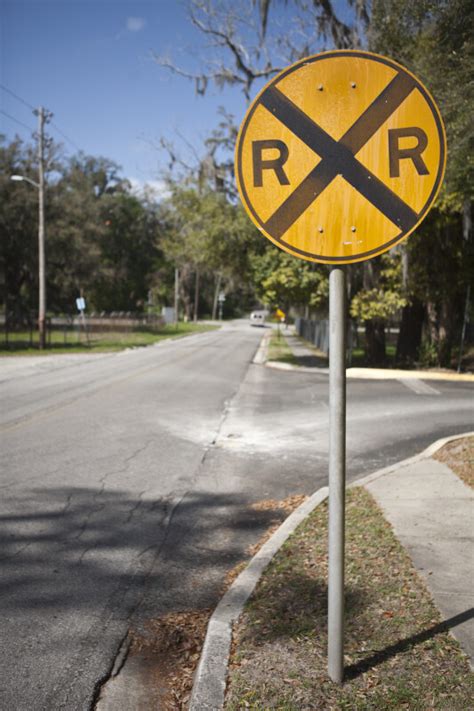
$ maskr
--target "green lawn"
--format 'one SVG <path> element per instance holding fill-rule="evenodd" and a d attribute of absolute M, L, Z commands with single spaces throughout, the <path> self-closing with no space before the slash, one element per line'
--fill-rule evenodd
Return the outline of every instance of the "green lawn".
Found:
<path fill-rule="evenodd" d="M 351 367 L 362 367 L 367 366 L 366 354 L 364 348 L 360 347 L 356 348 L 353 348 L 352 352 L 351 361 Z M 386 345 L 385 354 L 386 352 L 386 358 L 385 367 L 395 367 L 396 345 Z"/>
<path fill-rule="evenodd" d="M 290 348 L 284 335 L 278 330 L 274 330 L 270 337 L 268 349 L 268 361 L 274 361 L 285 362 L 294 365 L 298 363 Z"/>
<path fill-rule="evenodd" d="M 111 332 L 105 333 L 90 333 L 88 339 L 84 333 L 53 331 L 50 337 L 50 343 L 44 351 L 39 351 L 37 333 L 33 333 L 33 348 L 31 345 L 29 332 L 10 333 L 7 344 L 4 338 L 0 343 L 0 356 L 13 355 L 35 355 L 42 354 L 107 352 L 151 345 L 164 339 L 182 337 L 196 333 L 213 330 L 217 327 L 204 324 L 180 323 L 176 326 L 172 325 L 165 326 L 158 332 L 153 332 L 142 329 L 124 333 Z"/>

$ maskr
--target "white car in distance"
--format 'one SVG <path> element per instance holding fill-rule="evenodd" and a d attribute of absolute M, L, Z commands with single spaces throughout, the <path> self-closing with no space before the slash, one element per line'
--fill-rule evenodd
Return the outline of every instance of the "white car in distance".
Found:
<path fill-rule="evenodd" d="M 250 325 L 253 326 L 259 326 L 263 327 L 265 324 L 266 312 L 262 310 L 258 310 L 256 311 L 252 311 L 250 315 Z"/>

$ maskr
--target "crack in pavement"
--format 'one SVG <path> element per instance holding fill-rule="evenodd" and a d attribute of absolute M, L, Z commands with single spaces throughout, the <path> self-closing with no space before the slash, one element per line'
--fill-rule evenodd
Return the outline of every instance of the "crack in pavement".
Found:
<path fill-rule="evenodd" d="M 106 508 L 106 503 L 101 503 L 94 507 L 94 505 L 106 490 L 106 483 L 109 478 L 127 472 L 131 463 L 151 445 L 155 440 L 150 439 L 138 448 L 124 460 L 124 467 L 112 470 L 104 474 L 99 480 L 101 486 L 99 491 L 95 493 L 88 505 L 89 510 L 83 519 L 79 529 L 73 535 L 69 535 L 65 537 L 58 537 L 58 541 L 64 545 L 71 541 L 76 541 L 80 540 L 87 530 L 91 520 L 94 516 Z M 12 553 L 0 556 L 0 560 L 10 560 L 18 557 L 39 540 L 49 529 L 49 525 L 42 528 L 36 533 L 34 541 L 30 540 Z M 67 497 L 65 503 L 59 514 L 63 516 L 73 509 L 73 500 L 77 493 L 72 491 Z M 143 502 L 142 498 L 148 489 L 146 489 L 139 493 L 140 500 L 133 505 L 132 509 L 128 512 L 125 520 L 125 524 L 131 521 L 135 512 Z M 87 547 L 79 556 L 78 560 L 78 564 L 82 564 L 83 558 L 95 545 Z"/>
<path fill-rule="evenodd" d="M 133 619 L 145 598 L 148 580 L 157 561 L 160 557 L 167 543 L 175 516 L 188 497 L 194 493 L 198 481 L 206 465 L 209 454 L 215 446 L 220 436 L 225 422 L 235 400 L 238 396 L 241 386 L 244 381 L 251 364 L 249 364 L 240 384 L 230 397 L 225 400 L 221 416 L 211 440 L 205 446 L 200 460 L 188 483 L 187 488 L 182 494 L 168 501 L 170 506 L 167 516 L 163 538 L 158 546 L 149 546 L 137 555 L 137 559 L 156 548 L 155 552 L 150 562 L 144 582 L 142 592 L 133 609 L 128 616 L 129 630 Z M 102 691 L 111 679 L 118 675 L 125 665 L 126 655 L 116 674 L 112 674 L 117 657 L 120 653 L 122 642 L 118 648 L 112 663 L 109 668 L 109 673 L 103 677 L 99 685 L 98 690 L 94 697 L 94 702 L 91 707 L 91 711 L 95 710 Z M 201 551 L 210 552 L 215 549 L 202 547 Z M 217 491 L 218 484 L 216 471 L 214 477 Z"/>

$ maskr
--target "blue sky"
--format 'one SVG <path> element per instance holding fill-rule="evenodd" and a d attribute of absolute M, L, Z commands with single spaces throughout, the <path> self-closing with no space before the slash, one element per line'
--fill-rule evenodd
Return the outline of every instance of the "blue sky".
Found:
<path fill-rule="evenodd" d="M 198 71 L 204 60 L 219 57 L 215 50 L 209 49 L 203 36 L 188 20 L 186 0 L 0 0 L 0 83 L 23 101 L 0 88 L 0 133 L 11 139 L 17 134 L 29 142 L 37 122 L 30 108 L 41 105 L 54 113 L 53 124 L 48 125 L 48 131 L 71 155 L 79 149 L 87 154 L 112 159 L 122 167 L 122 176 L 141 183 L 157 181 L 168 163 L 166 153 L 157 147 L 161 136 L 173 142 L 183 156 L 186 152 L 185 141 L 200 149 L 205 138 L 219 124 L 218 109 L 222 105 L 240 123 L 246 111 L 246 101 L 238 87 L 220 91 L 211 86 L 204 97 L 196 96 L 193 83 L 171 73 L 154 61 L 153 54 L 171 57 L 175 63 L 191 72 Z M 271 4 L 268 35 L 292 38 L 298 47 L 304 33 L 311 37 L 312 51 L 323 49 L 317 37 L 316 24 L 304 15 L 303 30 L 297 25 L 298 12 L 293 2 Z M 235 6 L 252 9 L 252 0 L 226 0 L 226 18 Z M 346 0 L 333 0 L 334 7 L 346 21 L 351 12 Z M 253 86 L 253 95 L 262 86 Z"/>
<path fill-rule="evenodd" d="M 166 155 L 151 147 L 149 141 L 158 142 L 160 135 L 179 143 L 174 131 L 178 131 L 191 143 L 199 145 L 217 123 L 217 109 L 222 104 L 240 120 L 245 110 L 245 101 L 238 91 L 218 91 L 213 89 L 203 98 L 195 95 L 193 83 L 172 75 L 152 59 L 152 52 L 169 55 L 190 69 L 197 65 L 198 57 L 191 55 L 203 44 L 200 35 L 189 23 L 183 3 L 170 0 L 0 0 L 0 83 L 32 106 L 41 105 L 54 112 L 53 122 L 73 143 L 66 141 L 53 125 L 48 126 L 48 132 L 63 144 L 68 153 L 76 153 L 75 145 L 88 154 L 106 156 L 121 165 L 125 176 L 142 182 L 156 180 L 166 161 Z M 0 113 L 0 131 L 10 139 L 16 134 L 29 141 L 37 120 L 29 108 L 0 88 L 0 109 L 21 123 Z"/>

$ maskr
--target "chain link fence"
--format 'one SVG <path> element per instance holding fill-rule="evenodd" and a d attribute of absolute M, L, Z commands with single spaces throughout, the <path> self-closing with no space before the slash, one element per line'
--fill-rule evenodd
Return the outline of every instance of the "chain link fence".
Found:
<path fill-rule="evenodd" d="M 65 314 L 48 316 L 46 320 L 46 340 L 48 347 L 53 343 L 66 346 L 89 340 L 92 337 L 97 338 L 115 333 L 122 334 L 144 331 L 154 333 L 158 333 L 165 325 L 165 321 L 162 316 L 154 314 L 139 314 L 127 312 L 113 312 L 111 313 L 93 313 L 83 317 L 79 314 Z M 16 348 L 20 345 L 25 348 L 34 348 L 39 346 L 37 314 L 23 314 L 21 319 L 7 313 L 1 313 L 0 318 L 0 326 L 3 339 L 3 348 L 8 349 L 9 345 Z"/>

